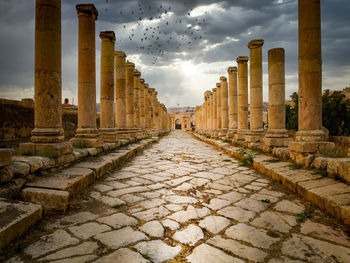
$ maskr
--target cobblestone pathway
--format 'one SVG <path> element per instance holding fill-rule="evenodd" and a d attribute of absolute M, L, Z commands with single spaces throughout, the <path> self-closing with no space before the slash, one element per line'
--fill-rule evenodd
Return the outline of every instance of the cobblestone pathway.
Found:
<path fill-rule="evenodd" d="M 231 262 L 350 262 L 350 248 L 349 229 L 322 213 L 269 179 L 244 166 L 227 155 L 183 132 L 173 132 L 130 162 L 122 169 L 113 171 L 72 202 L 67 216 L 45 219 L 41 227 L 33 230 L 25 239 L 15 255 L 8 262 L 111 262 L 115 263 L 158 262 L 226 263 Z"/>

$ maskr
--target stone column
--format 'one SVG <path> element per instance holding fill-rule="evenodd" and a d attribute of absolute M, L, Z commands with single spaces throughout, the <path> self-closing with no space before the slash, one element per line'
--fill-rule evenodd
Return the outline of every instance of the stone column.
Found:
<path fill-rule="evenodd" d="M 291 142 L 289 145 L 291 159 L 300 164 L 304 164 L 308 165 L 308 158 L 303 158 L 308 154 L 319 151 L 328 151 L 334 149 L 335 145 L 329 142 L 325 142 L 326 138 L 326 134 L 322 129 L 322 72 L 321 39 L 321 1 L 312 1 L 298 0 L 298 27 L 299 41 L 298 45 L 299 49 L 299 112 L 298 123 L 299 129 L 296 135 L 296 142 Z"/>
<path fill-rule="evenodd" d="M 214 88 L 212 89 L 213 93 L 213 105 L 214 103 L 213 108 L 213 130 L 211 135 L 214 136 L 215 136 L 216 130 L 218 129 L 217 122 L 217 88 Z"/>
<path fill-rule="evenodd" d="M 130 138 L 135 137 L 134 130 L 134 70 L 135 66 L 134 63 L 132 63 L 128 61 L 126 64 L 126 125 L 128 129 L 130 137 Z"/>
<path fill-rule="evenodd" d="M 115 67 L 116 99 L 115 121 L 115 125 L 117 129 L 117 132 L 121 135 L 126 128 L 126 75 L 126 71 L 125 66 L 126 62 L 125 60 L 126 56 L 124 52 L 122 51 L 116 51 L 115 54 Z"/>
<path fill-rule="evenodd" d="M 78 4 L 76 8 L 78 16 L 79 31 L 78 52 L 78 127 L 75 138 L 71 139 L 73 145 L 80 147 L 102 147 L 103 141 L 98 136 L 98 131 L 96 127 L 96 79 L 95 56 L 95 20 L 97 20 L 98 12 L 93 4 Z"/>
<path fill-rule="evenodd" d="M 262 83 L 263 79 L 262 66 L 262 47 L 265 41 L 261 39 L 252 40 L 248 43 L 248 47 L 250 50 L 250 129 L 248 134 L 245 138 L 245 141 L 250 142 L 258 142 L 262 140 L 264 132 L 263 125 L 263 94 Z"/>
<path fill-rule="evenodd" d="M 151 97 L 152 92 L 148 84 L 144 85 L 146 86 L 147 102 L 147 109 L 148 109 L 146 113 L 147 115 L 147 120 L 146 125 L 147 123 L 147 129 L 149 130 L 149 134 L 151 134 L 151 130 L 152 126 L 151 121 L 152 123 L 152 110 Z"/>
<path fill-rule="evenodd" d="M 44 0 L 36 0 L 35 25 L 35 85 L 34 124 L 34 128 L 31 134 L 31 139 L 32 143 L 24 143 L 20 144 L 20 153 L 30 155 L 45 155 L 49 154 L 55 157 L 72 152 L 72 147 L 70 143 L 64 143 L 64 132 L 62 126 L 62 109 L 61 105 L 62 101 L 61 88 L 61 0 L 52 0 L 48 6 Z"/>
<path fill-rule="evenodd" d="M 145 91 L 146 93 L 145 84 L 145 80 L 141 78 L 140 81 L 140 126 L 142 130 L 145 130 L 146 124 L 145 118 L 146 108 L 146 104 Z"/>
<path fill-rule="evenodd" d="M 218 137 L 221 127 L 221 85 L 220 83 L 216 83 L 217 93 L 217 130 L 215 134 L 215 137 Z"/>
<path fill-rule="evenodd" d="M 214 130 L 215 123 L 214 122 L 214 92 L 211 92 L 210 99 L 211 103 L 210 112 L 210 134 L 212 134 Z"/>
<path fill-rule="evenodd" d="M 210 93 L 211 93 L 208 89 L 207 92 L 206 90 L 204 94 L 205 100 L 205 128 L 206 134 L 209 134 L 210 126 L 209 127 L 210 120 L 209 122 L 210 110 L 210 106 L 209 101 Z"/>
<path fill-rule="evenodd" d="M 134 127 L 139 128 L 140 128 L 140 80 L 141 74 L 136 68 L 134 71 Z"/>
<path fill-rule="evenodd" d="M 275 48 L 268 51 L 268 65 L 269 87 L 268 117 L 268 129 L 264 139 L 264 144 L 269 147 L 279 147 L 288 146 L 288 136 L 287 132 L 285 128 L 285 53 L 283 48 Z"/>
<path fill-rule="evenodd" d="M 230 67 L 228 68 L 229 82 L 229 128 L 228 137 L 232 139 L 233 135 L 237 132 L 237 111 L 238 107 L 237 102 L 237 67 Z"/>
<path fill-rule="evenodd" d="M 105 142 L 116 142 L 117 140 L 114 119 L 114 56 L 115 34 L 113 31 L 106 31 L 100 32 L 101 44 L 101 63 L 100 92 L 100 132 L 101 136 Z"/>
<path fill-rule="evenodd" d="M 226 137 L 228 129 L 228 89 L 227 78 L 223 76 L 220 77 L 221 85 L 221 126 L 220 137 L 222 138 Z"/>
<path fill-rule="evenodd" d="M 246 135 L 248 131 L 248 68 L 247 63 L 249 58 L 245 56 L 241 56 L 236 59 L 238 66 L 238 127 L 237 134 L 234 135 L 234 139 L 237 140 L 244 140 Z"/>

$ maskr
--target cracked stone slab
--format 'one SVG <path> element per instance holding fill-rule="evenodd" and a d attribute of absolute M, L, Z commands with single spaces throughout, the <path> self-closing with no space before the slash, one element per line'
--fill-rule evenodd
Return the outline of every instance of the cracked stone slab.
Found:
<path fill-rule="evenodd" d="M 245 198 L 246 195 L 238 192 L 232 191 L 234 192 L 231 192 L 221 195 L 218 196 L 218 198 L 223 199 L 229 201 L 233 203 L 238 201 L 244 198 Z"/>
<path fill-rule="evenodd" d="M 258 229 L 255 228 L 242 223 L 239 223 L 239 224 L 232 226 L 225 231 L 226 236 L 233 239 L 240 240 L 247 242 L 258 248 L 263 248 L 267 249 L 273 244 L 279 241 L 279 238 L 274 238 L 267 235 L 266 231 Z"/>
<path fill-rule="evenodd" d="M 143 186 L 134 186 L 136 187 L 132 187 L 120 189 L 113 191 L 108 192 L 108 195 L 114 197 L 122 196 L 123 195 L 127 194 L 143 192 L 147 192 L 149 189 L 147 187 Z"/>
<path fill-rule="evenodd" d="M 199 226 L 202 228 L 204 228 L 208 231 L 214 234 L 216 234 L 218 233 L 229 225 L 230 225 L 230 220 L 220 216 L 210 216 L 206 217 L 199 222 Z"/>
<path fill-rule="evenodd" d="M 288 200 L 283 200 L 281 201 L 275 205 L 274 209 L 281 212 L 286 212 L 294 214 L 298 214 L 303 212 L 305 209 L 305 207 L 301 204 L 295 204 L 295 203 Z"/>
<path fill-rule="evenodd" d="M 168 215 L 170 213 L 165 207 L 161 206 L 160 207 L 154 208 L 149 209 L 145 211 L 134 213 L 133 216 L 134 216 L 140 220 L 142 220 L 149 221 L 157 218 L 161 218 Z"/>
<path fill-rule="evenodd" d="M 131 194 L 127 194 L 120 197 L 120 198 L 126 202 L 129 203 L 133 203 L 145 200 L 146 199 L 140 196 L 138 196 Z"/>
<path fill-rule="evenodd" d="M 185 230 L 178 231 L 173 235 L 173 239 L 174 239 L 183 244 L 188 244 L 192 246 L 193 246 L 200 240 L 204 238 L 204 235 L 202 231 L 198 226 L 191 224 L 184 229 Z"/>
<path fill-rule="evenodd" d="M 99 224 L 94 222 L 90 222 L 79 226 L 73 226 L 69 228 L 69 231 L 79 238 L 84 240 L 89 238 L 100 233 L 105 232 L 110 230 L 112 229 L 108 226 L 103 224 Z"/>
<path fill-rule="evenodd" d="M 244 245 L 236 241 L 235 240 L 222 238 L 221 236 L 215 236 L 207 241 L 207 243 L 230 252 L 235 255 L 249 260 L 255 262 L 265 262 L 265 258 L 266 258 L 268 254 L 262 250 Z"/>
<path fill-rule="evenodd" d="M 166 219 L 162 221 L 163 226 L 168 228 L 172 230 L 177 230 L 180 226 L 180 224 L 175 221 L 168 219 Z"/>
<path fill-rule="evenodd" d="M 235 258 L 226 254 L 220 250 L 206 244 L 202 244 L 198 246 L 197 246 L 190 255 L 185 258 L 191 263 L 207 263 L 211 262 L 230 263 L 243 263 L 245 262 L 237 258 Z"/>
<path fill-rule="evenodd" d="M 99 222 L 105 224 L 117 229 L 126 226 L 130 226 L 137 225 L 138 221 L 134 218 L 126 215 L 122 213 L 117 213 L 109 216 L 103 217 L 96 220 Z"/>
<path fill-rule="evenodd" d="M 99 247 L 95 242 L 88 241 L 73 247 L 69 247 L 65 249 L 63 249 L 53 254 L 52 254 L 40 259 L 39 261 L 48 260 L 46 261 L 51 261 L 70 257 L 91 254 Z"/>
<path fill-rule="evenodd" d="M 138 229 L 152 237 L 159 238 L 163 238 L 164 236 L 164 229 L 162 225 L 159 221 L 154 220 L 146 223 L 141 227 Z"/>
<path fill-rule="evenodd" d="M 52 261 L 49 262 L 53 263 L 81 263 L 90 262 L 98 256 L 95 255 L 84 255 L 86 256 L 81 256 L 68 258 Z"/>
<path fill-rule="evenodd" d="M 213 210 L 217 210 L 227 206 L 231 204 L 231 202 L 226 200 L 214 198 L 215 199 L 211 199 L 208 205 L 204 203 L 203 205 L 204 205 L 212 209 Z"/>
<path fill-rule="evenodd" d="M 197 177 L 199 177 L 211 180 L 218 180 L 224 177 L 224 175 L 211 173 L 212 172 L 197 172 L 199 173 L 192 174 L 192 176 Z"/>
<path fill-rule="evenodd" d="M 142 254 L 146 254 L 151 258 L 152 262 L 157 263 L 161 263 L 168 260 L 172 259 L 178 255 L 181 250 L 181 246 L 179 245 L 178 245 L 174 247 L 168 245 L 162 241 L 160 240 L 154 240 L 146 242 L 141 242 L 135 245 L 134 247 Z"/>
<path fill-rule="evenodd" d="M 135 231 L 129 226 L 126 227 L 115 231 L 113 231 L 99 234 L 94 237 L 97 241 L 98 240 L 105 245 L 113 249 L 117 249 L 121 247 L 129 245 L 129 244 L 144 240 L 147 240 L 148 238 L 145 234 L 139 231 Z"/>
<path fill-rule="evenodd" d="M 127 248 L 121 248 L 116 251 L 95 261 L 95 263 L 125 263 L 150 263 L 150 261 L 143 258 L 140 254 L 133 251 Z"/>
<path fill-rule="evenodd" d="M 106 196 L 100 196 L 97 200 L 105 204 L 106 205 L 111 207 L 115 205 L 121 205 L 125 204 L 125 201 L 121 200 L 122 199 Z"/>
<path fill-rule="evenodd" d="M 176 212 L 182 210 L 183 208 L 183 206 L 182 205 L 174 204 L 168 204 L 164 206 L 169 210 Z"/>
<path fill-rule="evenodd" d="M 192 197 L 186 196 L 170 195 L 165 197 L 164 200 L 171 203 L 180 204 L 192 204 L 200 202 L 196 199 Z"/>
<path fill-rule="evenodd" d="M 201 208 L 194 208 L 193 206 L 189 205 L 186 211 L 179 211 L 167 217 L 180 223 L 182 223 L 188 221 L 188 220 L 201 218 L 205 216 L 210 214 L 210 210 L 209 209 L 205 207 Z"/>
<path fill-rule="evenodd" d="M 253 211 L 257 213 L 259 213 L 267 209 L 268 207 L 266 204 L 259 200 L 260 201 L 250 198 L 245 198 L 247 199 L 242 199 L 242 200 L 236 203 L 235 202 L 235 206 L 238 206 L 249 211 Z"/>
<path fill-rule="evenodd" d="M 32 257 L 33 258 L 37 258 L 46 254 L 53 251 L 63 248 L 67 246 L 71 246 L 76 244 L 79 243 L 79 240 L 70 236 L 66 231 L 62 230 L 58 230 L 53 233 L 45 236 L 43 236 L 37 241 L 33 243 L 26 248 L 25 247 L 24 253 Z"/>
<path fill-rule="evenodd" d="M 262 213 L 261 212 L 260 216 L 255 219 L 251 222 L 252 225 L 260 227 L 267 229 L 274 230 L 285 233 L 288 233 L 291 229 L 292 227 L 297 225 L 296 217 L 281 213 L 277 212 L 266 211 Z"/>
<path fill-rule="evenodd" d="M 161 205 L 166 203 L 166 201 L 165 200 L 160 198 L 156 198 L 156 199 L 147 200 L 140 203 L 138 204 L 141 206 L 145 208 L 146 209 L 148 209 L 160 206 Z"/>
<path fill-rule="evenodd" d="M 232 206 L 228 206 L 218 211 L 217 213 L 224 216 L 235 220 L 241 222 L 247 222 L 254 217 L 255 217 L 256 213 L 255 212 L 246 210 L 239 207 Z"/>

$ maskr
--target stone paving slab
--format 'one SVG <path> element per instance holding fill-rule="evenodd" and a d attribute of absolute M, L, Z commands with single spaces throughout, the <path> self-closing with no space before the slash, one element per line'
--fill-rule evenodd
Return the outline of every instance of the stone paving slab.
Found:
<path fill-rule="evenodd" d="M 17 246 L 7 252 L 5 257 L 0 255 L 0 262 L 63 262 L 135 262 L 194 263 L 251 262 L 276 263 L 290 262 L 345 263 L 350 262 L 350 228 L 339 221 L 329 216 L 306 200 L 299 197 L 289 189 L 297 189 L 297 184 L 284 187 L 250 167 L 242 166 L 239 161 L 209 145 L 198 140 L 183 132 L 173 132 L 123 166 L 98 179 L 97 182 L 69 201 L 68 216 L 58 215 L 45 217 L 45 223 L 35 231 L 29 231 L 23 242 L 19 241 Z M 300 178 L 288 172 L 289 166 L 266 162 L 269 171 L 280 171 L 297 182 L 307 182 L 315 179 L 310 171 L 301 171 Z M 335 199 L 346 207 L 348 199 L 345 194 L 338 194 Z M 110 196 L 116 191 L 123 190 L 123 195 Z M 325 186 L 321 183 L 313 190 Z M 263 156 L 258 160 L 267 160 Z M 119 154 L 125 155 L 125 150 Z"/>

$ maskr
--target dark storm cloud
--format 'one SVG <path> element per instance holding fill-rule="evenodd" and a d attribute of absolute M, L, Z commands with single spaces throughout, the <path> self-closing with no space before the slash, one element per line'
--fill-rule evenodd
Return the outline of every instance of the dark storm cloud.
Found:
<path fill-rule="evenodd" d="M 138 63 L 143 72 L 143 76 L 150 85 L 158 89 L 160 97 L 170 101 L 175 97 L 183 102 L 187 101 L 184 97 L 187 78 L 181 75 L 181 61 L 190 61 L 194 65 L 208 65 L 222 63 L 219 68 L 235 65 L 236 56 L 249 55 L 247 44 L 251 39 L 264 38 L 265 42 L 263 49 L 263 61 L 267 63 L 267 51 L 272 48 L 283 47 L 286 51 L 287 90 L 295 89 L 297 81 L 297 0 L 228 0 L 220 1 L 198 0 L 146 0 L 96 0 L 88 2 L 93 2 L 100 13 L 96 24 L 97 90 L 99 94 L 99 54 L 100 44 L 98 31 L 111 30 L 116 32 L 116 49 L 126 51 L 128 59 Z M 33 86 L 34 56 L 34 13 L 35 1 L 21 0 L 0 0 L 0 79 L 0 94 L 11 94 L 11 90 L 27 89 Z M 322 1 L 323 51 L 323 62 L 327 83 L 331 83 L 333 77 L 341 80 L 341 76 L 349 75 L 350 41 L 349 35 L 350 29 L 350 7 L 347 0 L 333 0 L 331 1 Z M 75 7 L 82 0 L 62 0 L 62 67 L 63 91 L 72 96 L 77 96 L 77 18 Z M 225 70 L 220 73 L 217 68 L 205 68 L 202 73 L 214 76 L 214 71 L 219 75 L 227 74 Z M 198 100 L 191 104 L 202 102 L 202 91 L 198 90 Z M 211 88 L 215 83 L 207 83 L 208 87 L 203 89 Z M 264 73 L 267 74 L 267 65 L 264 63 Z M 345 85 L 346 81 L 342 80 L 340 85 Z M 18 98 L 18 92 L 12 96 Z"/>

